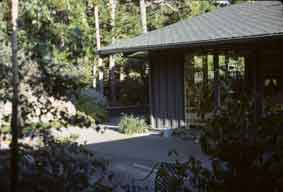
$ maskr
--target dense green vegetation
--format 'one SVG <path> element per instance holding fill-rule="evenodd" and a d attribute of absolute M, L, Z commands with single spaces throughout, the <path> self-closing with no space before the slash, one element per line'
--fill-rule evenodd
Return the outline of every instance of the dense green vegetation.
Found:
<path fill-rule="evenodd" d="M 115 28 L 112 30 L 109 1 L 105 0 L 26 0 L 20 2 L 18 25 L 18 59 L 20 67 L 20 78 L 24 85 L 20 87 L 20 111 L 22 119 L 21 127 L 28 132 L 32 129 L 39 129 L 38 134 L 42 139 L 43 145 L 36 148 L 22 147 L 19 164 L 24 163 L 25 156 L 33 157 L 34 164 L 27 162 L 28 169 L 34 172 L 26 172 L 23 168 L 20 173 L 21 177 L 20 185 L 26 183 L 36 191 L 55 191 L 49 187 L 57 187 L 62 191 L 79 191 L 93 187 L 88 179 L 95 173 L 95 167 L 102 167 L 85 148 L 73 142 L 61 142 L 55 139 L 46 132 L 45 128 L 58 128 L 62 125 L 71 124 L 87 127 L 91 126 L 94 121 L 99 122 L 103 121 L 107 116 L 105 112 L 105 105 L 81 95 L 81 91 L 92 86 L 93 75 L 92 67 L 97 64 L 94 6 L 98 6 L 100 11 L 100 21 L 102 46 L 110 43 L 113 37 L 116 39 L 132 37 L 142 33 L 139 11 L 139 2 L 135 0 L 120 0 L 117 6 Z M 148 29 L 153 30 L 173 23 L 179 20 L 213 10 L 217 7 L 214 0 L 203 1 L 181 0 L 147 1 L 147 11 Z M 2 0 L 0 6 L 0 104 L 11 100 L 11 48 L 10 37 L 11 33 L 9 0 Z M 130 134 L 147 132 L 148 126 L 144 120 L 130 116 L 126 116 L 120 121 L 121 132 Z M 212 138 L 215 143 L 224 145 L 217 146 L 212 155 L 228 162 L 234 167 L 235 163 L 230 160 L 238 160 L 241 164 L 244 159 L 231 158 L 227 160 L 223 153 L 233 151 L 236 145 L 223 142 L 223 138 L 215 137 L 206 132 L 205 138 L 208 140 Z M 51 97 L 61 100 L 74 102 L 78 110 L 74 116 L 70 118 L 65 111 L 54 111 L 50 101 L 41 101 L 42 96 Z M 281 181 L 276 170 L 281 165 L 277 157 L 281 155 L 281 149 L 277 151 L 271 151 L 274 155 L 267 162 L 266 168 L 270 171 L 272 178 L 279 178 L 276 182 Z M 40 121 L 36 123 L 26 121 L 37 110 L 40 116 L 50 112 L 61 122 L 51 121 L 47 124 Z M 249 156 L 245 161 L 247 166 L 236 167 L 238 172 L 246 175 L 247 171 L 254 170 L 253 163 L 259 161 L 258 156 Z M 209 127 L 218 128 L 213 135 L 225 128 L 220 126 L 214 127 L 216 122 L 225 125 L 234 121 L 227 120 L 227 113 L 222 113 L 226 116 L 214 120 Z M 124 58 L 117 57 L 116 64 L 123 67 L 128 61 Z M 238 186 L 237 180 L 233 180 L 237 183 L 225 183 L 219 187 L 225 191 L 227 186 Z M 250 148 L 243 143 L 237 143 L 239 138 L 233 138 L 242 151 Z M 270 144 L 269 140 L 260 140 L 260 155 L 264 152 L 263 144 Z M 233 141 L 230 136 L 241 136 L 228 131 L 224 141 Z M 4 165 L 1 174 L 7 177 L 8 165 Z M 106 57 L 102 70 L 108 72 L 108 60 Z M 252 184 L 256 184 L 268 178 L 264 176 Z M 30 101 L 30 92 L 35 96 L 36 101 Z M 123 95 L 126 104 L 129 97 Z M 212 180 L 218 182 L 223 182 L 223 178 L 219 180 Z M 0 182 L 5 181 L 6 186 L 8 182 L 6 178 Z M 245 111 L 241 111 L 240 115 L 244 115 Z M 273 133 L 277 133 L 280 129 L 276 129 Z M 211 143 L 203 143 L 207 147 Z M 262 173 L 266 170 L 258 169 Z M 130 91 L 124 90 L 128 95 Z M 254 176 L 252 173 L 246 176 Z M 40 106 L 35 105 L 40 102 Z M 8 121 L 11 117 L 6 117 Z M 248 153 L 244 155 L 254 155 Z M 27 191 L 32 191 L 28 187 Z"/>
<path fill-rule="evenodd" d="M 144 133 L 148 131 L 149 130 L 149 126 L 144 119 L 137 117 L 132 116 L 134 115 L 124 115 L 121 120 L 119 124 L 119 131 L 126 134 L 130 135 Z"/>
<path fill-rule="evenodd" d="M 265 110 L 266 115 L 255 120 L 254 106 L 254 102 L 249 99 L 242 93 L 240 96 L 227 98 L 225 100 L 224 106 L 215 117 L 208 121 L 201 138 L 202 148 L 213 160 L 213 170 L 211 180 L 211 191 L 237 191 L 241 190 L 250 191 L 280 191 L 283 189 L 282 176 L 282 157 L 283 153 L 282 130 L 283 125 L 282 118 L 282 111 L 278 112 L 276 108 L 268 106 Z"/>
<path fill-rule="evenodd" d="M 72 79 L 80 85 L 91 86 L 92 76 L 92 65 L 96 65 L 96 52 L 95 29 L 94 6 L 99 4 L 100 14 L 101 37 L 103 45 L 109 44 L 113 35 L 117 39 L 131 37 L 141 33 L 141 29 L 139 11 L 139 5 L 137 1 L 130 0 L 124 1 L 119 1 L 117 6 L 115 30 L 112 35 L 110 23 L 110 12 L 107 0 L 102 0 L 95 1 L 91 0 L 76 1 L 72 0 L 65 1 L 51 0 L 44 1 L 35 0 L 21 1 L 21 8 L 19 18 L 19 47 L 30 57 L 32 61 L 37 63 L 45 77 L 44 81 L 48 83 L 47 90 L 51 89 L 52 81 L 62 81 L 67 78 Z M 184 0 L 170 2 L 170 6 L 152 3 L 148 8 L 148 21 L 149 29 L 155 29 L 175 22 L 181 19 L 202 13 L 210 10 L 215 7 L 211 2 L 207 1 L 201 2 Z M 9 12 L 2 11 L 0 16 L 1 48 L 1 53 L 9 47 L 9 29 L 6 21 L 9 16 Z M 0 5 L 2 10 L 8 11 L 7 6 L 7 1 L 3 1 Z M 8 59 L 4 62 L 5 56 L 0 63 L 8 63 Z"/>
<path fill-rule="evenodd" d="M 20 6 L 18 24 L 18 50 L 19 63 L 21 67 L 21 80 L 30 88 L 27 92 L 32 90 L 36 96 L 43 95 L 47 97 L 52 96 L 58 99 L 69 100 L 74 97 L 77 98 L 80 90 L 91 87 L 93 79 L 93 66 L 97 65 L 96 43 L 95 34 L 96 33 L 94 7 L 98 5 L 99 11 L 99 21 L 102 46 L 109 44 L 113 38 L 118 39 L 132 37 L 142 33 L 140 18 L 139 2 L 134 0 L 125 0 L 117 1 L 115 28 L 112 30 L 111 21 L 111 10 L 108 0 L 84 0 L 80 1 L 70 0 L 63 1 L 57 0 L 49 0 L 45 1 L 37 0 L 28 0 L 26 1 L 20 1 Z M 213 1 L 197 1 L 183 0 L 181 1 L 165 1 L 159 2 L 147 1 L 147 15 L 148 29 L 153 30 L 191 16 L 200 14 L 211 10 L 216 7 Z M 9 1 L 5 0 L 0 2 L 1 11 L 0 16 L 0 95 L 1 101 L 6 101 L 11 99 L 10 79 L 11 75 L 10 61 L 11 53 L 10 49 L 11 45 L 10 42 L 11 28 L 9 24 L 10 15 L 9 8 Z M 130 84 L 134 87 L 144 86 L 145 75 L 132 77 L 130 75 L 126 80 L 121 82 L 121 103 L 128 104 L 135 102 L 138 98 L 132 98 L 131 89 L 124 88 Z M 125 58 L 117 57 L 116 62 L 117 69 L 121 66 L 126 66 L 128 60 Z M 96 115 L 98 122 L 104 121 L 106 116 L 100 106 L 97 106 L 99 115 Z M 22 104 L 29 105 L 34 107 L 36 105 L 28 100 L 29 95 L 23 93 Z M 105 78 L 108 79 L 108 59 L 105 57 L 103 68 L 98 69 L 105 72 Z M 24 108 L 29 111 L 36 110 L 30 108 Z M 82 112 L 86 111 L 81 105 Z M 91 111 L 92 115 L 97 112 Z M 120 70 L 116 70 L 121 74 Z M 26 86 L 22 89 L 26 90 Z"/>
<path fill-rule="evenodd" d="M 93 191 L 96 184 L 92 179 L 98 171 L 104 171 L 106 167 L 106 162 L 97 160 L 92 152 L 86 149 L 85 146 L 76 143 L 75 135 L 71 135 L 70 137 L 60 138 L 55 138 L 46 131 L 42 131 L 39 135 L 42 139 L 42 141 L 34 146 L 21 146 L 20 151 L 20 156 L 18 164 L 19 164 L 21 168 L 19 173 L 20 177 L 18 184 L 18 191 L 28 192 L 47 191 L 45 192 L 60 191 L 72 192 L 83 191 Z M 10 191 L 9 188 L 9 179 L 7 175 L 10 171 L 8 151 L 0 151 L 1 156 L 0 173 L 0 183 L 1 191 L 6 192 Z"/>
<path fill-rule="evenodd" d="M 97 122 L 95 123 L 100 123 L 104 122 L 107 118 L 107 113 L 105 103 L 96 101 L 94 98 L 82 95 L 78 98 L 76 106 L 78 110 L 83 112 L 91 118 Z"/>

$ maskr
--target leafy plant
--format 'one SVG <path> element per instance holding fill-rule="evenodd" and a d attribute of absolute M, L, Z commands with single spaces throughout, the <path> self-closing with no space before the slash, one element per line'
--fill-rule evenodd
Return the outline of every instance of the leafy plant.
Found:
<path fill-rule="evenodd" d="M 119 125 L 119 130 L 123 133 L 131 135 L 134 134 L 144 133 L 148 131 L 149 130 L 149 126 L 144 119 L 137 117 L 132 116 L 134 115 L 124 115 L 121 119 Z"/>
<path fill-rule="evenodd" d="M 203 129 L 200 140 L 202 149 L 211 159 L 211 167 L 205 166 L 195 159 L 192 159 L 184 163 L 176 162 L 173 166 L 175 170 L 172 174 L 172 169 L 168 169 L 162 173 L 159 179 L 163 185 L 167 186 L 170 178 L 174 179 L 179 182 L 172 183 L 174 188 L 184 186 L 186 180 L 191 191 L 208 192 L 227 192 L 250 191 L 270 191 L 275 192 L 283 190 L 283 138 L 283 115 L 282 111 L 278 111 L 278 107 L 266 105 L 265 114 L 256 118 L 254 102 L 243 94 L 236 97 L 226 97 L 220 110 L 209 119 Z M 178 169 L 182 170 L 180 173 Z"/>
<path fill-rule="evenodd" d="M 97 123 L 101 123 L 106 121 L 108 116 L 106 109 L 106 104 L 102 102 L 98 102 L 94 99 L 96 98 L 80 95 L 77 102 L 77 110 L 84 113 L 93 119 Z"/>
<path fill-rule="evenodd" d="M 19 165 L 21 166 L 19 187 L 24 191 L 34 192 L 38 191 L 49 192 L 56 191 L 69 192 L 73 192 L 91 190 L 96 184 L 97 180 L 93 180 L 97 170 L 104 171 L 106 167 L 106 163 L 103 161 L 98 161 L 92 152 L 86 149 L 86 147 L 75 142 L 76 135 L 69 136 L 71 138 L 55 138 L 47 130 L 43 130 L 37 135 L 44 141 L 37 146 L 30 147 L 25 145 L 21 146 L 21 151 Z M 9 159 L 6 155 L 5 161 L 3 158 L 0 168 L 0 177 L 1 189 L 7 188 L 8 181 L 5 185 L 2 180 L 7 178 L 7 172 L 9 172 Z M 6 190 L 2 191 L 6 192 Z"/>
<path fill-rule="evenodd" d="M 237 191 L 241 190 L 252 191 L 281 191 L 283 188 L 283 175 L 278 173 L 283 171 L 282 160 L 283 162 L 283 144 L 282 140 L 283 134 L 283 129 L 282 112 L 276 114 L 265 110 L 265 115 L 255 121 L 255 115 L 253 102 L 245 97 L 241 96 L 233 99 L 227 99 L 225 105 L 219 113 L 215 117 L 208 121 L 207 127 L 204 130 L 201 140 L 203 150 L 216 160 L 214 166 L 214 173 L 217 182 L 222 183 L 221 186 L 224 191 Z"/>

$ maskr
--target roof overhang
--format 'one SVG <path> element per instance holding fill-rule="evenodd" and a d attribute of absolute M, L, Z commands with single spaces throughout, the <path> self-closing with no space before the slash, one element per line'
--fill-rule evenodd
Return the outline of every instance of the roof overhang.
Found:
<path fill-rule="evenodd" d="M 228 39 L 218 39 L 206 41 L 202 41 L 186 43 L 182 43 L 166 44 L 150 46 L 144 46 L 130 47 L 120 48 L 114 49 L 100 50 L 97 51 L 99 55 L 104 56 L 120 53 L 126 54 L 127 55 L 132 54 L 138 52 L 155 51 L 172 49 L 189 48 L 193 48 L 210 49 L 214 46 L 224 45 L 228 45 L 247 43 L 258 43 L 262 42 L 269 41 L 283 40 L 283 33 L 280 33 L 276 34 L 270 34 L 255 36 L 251 36 L 238 38 Z"/>
<path fill-rule="evenodd" d="M 273 40 L 282 39 L 283 35 L 283 4 L 279 1 L 258 1 L 254 2 L 248 2 L 217 9 L 215 11 L 191 18 L 187 20 L 183 20 L 174 24 L 143 34 L 128 40 L 117 41 L 112 44 L 97 50 L 98 54 L 104 56 L 119 53 L 130 54 L 130 53 L 170 49 L 191 48 L 200 48 L 204 49 L 222 45 L 230 45 L 263 42 Z"/>

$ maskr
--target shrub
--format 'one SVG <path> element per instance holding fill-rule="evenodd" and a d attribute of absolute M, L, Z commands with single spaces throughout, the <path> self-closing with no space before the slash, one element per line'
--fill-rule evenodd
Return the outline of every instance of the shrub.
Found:
<path fill-rule="evenodd" d="M 77 108 L 80 112 L 84 112 L 84 113 L 92 118 L 97 122 L 95 123 L 101 123 L 106 121 L 107 119 L 106 103 L 96 101 L 95 99 L 89 96 L 85 95 L 82 95 L 78 98 L 77 103 Z"/>
<path fill-rule="evenodd" d="M 125 115 L 125 117 L 124 115 L 120 121 L 119 126 L 119 128 L 120 132 L 131 135 L 134 134 L 144 133 L 148 131 L 149 127 L 145 120 L 141 118 L 135 117 L 132 115 Z"/>
<path fill-rule="evenodd" d="M 84 146 L 78 144 L 75 140 L 76 135 L 72 135 L 68 138 L 56 138 L 50 134 L 49 130 L 43 130 L 37 135 L 44 141 L 38 145 L 34 146 L 21 145 L 19 164 L 21 168 L 19 172 L 20 177 L 18 187 L 23 192 L 27 191 L 32 192 L 41 191 L 45 192 L 56 191 L 66 191 L 70 192 L 85 191 L 91 190 L 96 184 L 96 180 L 93 179 L 97 172 L 105 171 L 107 165 L 105 161 L 97 160 L 93 153 Z M 9 179 L 8 174 L 10 171 L 8 154 L 7 153 L 3 159 L 3 151 L 1 151 L 2 162 L 0 166 L 0 182 L 1 192 L 9 191 L 4 189 L 8 188 Z M 104 177 L 102 173 L 100 177 Z"/>
<path fill-rule="evenodd" d="M 221 187 L 227 191 L 283 191 L 283 178 L 282 174 L 283 168 L 282 164 L 283 154 L 283 144 L 282 139 L 283 131 L 283 112 L 278 112 L 274 113 L 269 109 L 265 109 L 265 116 L 259 117 L 255 122 L 254 115 L 254 103 L 245 98 L 238 97 L 238 99 L 229 100 L 225 103 L 225 107 L 209 121 L 203 132 L 201 139 L 202 149 L 215 160 L 213 165 L 215 168 L 213 173 L 216 177 L 213 183 L 221 183 Z"/>
<path fill-rule="evenodd" d="M 209 192 L 216 192 L 261 191 L 283 191 L 283 113 L 277 110 L 280 106 L 274 106 L 274 104 L 268 108 L 268 103 L 265 103 L 264 115 L 255 119 L 254 102 L 244 95 L 239 95 L 237 98 L 227 97 L 222 104 L 222 108 L 209 119 L 207 120 L 206 124 L 201 131 L 200 143 L 203 151 L 210 157 L 211 161 L 204 164 L 194 158 L 187 162 L 181 163 L 178 162 L 174 164 L 176 174 L 173 175 L 173 179 L 179 181 L 172 184 L 174 188 L 178 187 L 188 181 L 190 184 L 188 191 Z M 167 187 L 171 184 L 168 176 L 172 169 L 168 169 L 169 174 L 160 171 L 162 175 L 157 175 L 160 183 Z"/>

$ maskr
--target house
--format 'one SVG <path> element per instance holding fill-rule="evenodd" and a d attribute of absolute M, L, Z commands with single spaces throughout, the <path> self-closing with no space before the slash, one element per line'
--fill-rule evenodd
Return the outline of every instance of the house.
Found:
<path fill-rule="evenodd" d="M 236 73 L 242 74 L 242 85 L 256 102 L 255 106 L 257 114 L 263 113 L 263 106 L 264 96 L 268 95 L 268 87 L 274 87 L 273 95 L 278 103 L 283 102 L 282 96 L 283 90 L 283 6 L 281 1 L 257 1 L 253 2 L 247 2 L 218 9 L 212 12 L 190 18 L 151 32 L 143 34 L 131 39 L 118 41 L 97 51 L 103 56 L 118 53 L 124 53 L 147 52 L 150 65 L 150 82 L 149 84 L 151 124 L 153 128 L 163 128 L 170 127 L 175 128 L 185 126 L 189 126 L 193 120 L 193 105 L 195 101 L 192 95 L 197 91 L 201 89 L 199 81 L 202 87 L 212 87 L 210 92 L 213 93 L 213 104 L 214 108 L 220 107 L 222 98 L 221 93 L 222 89 L 220 80 L 225 74 L 225 66 L 228 73 L 230 73 L 229 69 L 230 61 L 234 58 L 234 63 L 240 63 L 241 70 Z M 213 67 L 207 64 L 211 62 Z"/>

